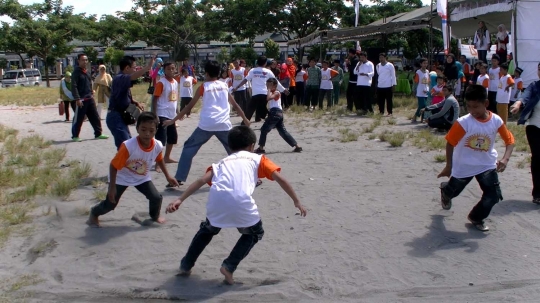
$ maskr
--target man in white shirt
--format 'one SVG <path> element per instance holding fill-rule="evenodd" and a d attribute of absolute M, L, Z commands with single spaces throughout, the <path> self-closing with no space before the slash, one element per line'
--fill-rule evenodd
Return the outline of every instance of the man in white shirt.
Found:
<path fill-rule="evenodd" d="M 371 89 L 372 79 L 375 73 L 373 63 L 367 60 L 367 52 L 361 51 L 359 57 L 359 62 L 355 68 L 353 73 L 358 76 L 357 81 L 357 99 L 359 100 L 359 104 L 363 110 L 363 112 L 373 112 L 371 97 L 372 93 Z"/>
<path fill-rule="evenodd" d="M 247 111 L 245 114 L 248 122 L 256 111 L 256 117 L 255 122 L 259 122 L 266 117 L 268 112 L 267 107 L 267 90 L 266 81 L 270 78 L 276 78 L 272 71 L 266 68 L 267 62 L 267 58 L 264 56 L 260 56 L 257 60 L 258 67 L 251 69 L 248 74 L 237 86 L 233 86 L 233 93 L 235 92 L 248 81 L 251 81 L 252 85 L 252 97 L 247 107 Z M 283 92 L 287 95 L 289 93 L 278 81 L 278 91 Z"/>
<path fill-rule="evenodd" d="M 385 101 L 387 109 L 388 116 L 392 116 L 393 102 L 393 94 L 395 90 L 395 87 L 397 84 L 395 68 L 393 64 L 388 62 L 386 53 L 381 53 L 379 56 L 380 63 L 376 66 L 376 70 L 378 75 L 378 86 L 377 93 L 379 110 L 381 115 L 384 115 L 385 111 Z"/>

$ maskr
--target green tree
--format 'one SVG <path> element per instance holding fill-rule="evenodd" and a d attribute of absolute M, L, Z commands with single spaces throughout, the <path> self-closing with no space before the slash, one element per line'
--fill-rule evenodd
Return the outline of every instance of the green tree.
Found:
<path fill-rule="evenodd" d="M 243 50 L 243 57 L 247 64 L 247 65 L 252 66 L 257 59 L 259 55 L 257 53 L 252 47 L 248 47 Z"/>
<path fill-rule="evenodd" d="M 113 47 L 108 47 L 105 51 L 103 59 L 104 62 L 112 66 L 117 66 L 125 55 L 124 51 L 122 50 L 117 49 Z"/>
<path fill-rule="evenodd" d="M 83 48 L 83 53 L 85 53 L 87 55 L 89 62 L 96 64 L 98 60 L 98 52 L 94 47 L 90 46 L 87 46 Z"/>
<path fill-rule="evenodd" d="M 122 49 L 138 40 L 145 40 L 144 35 L 145 31 L 143 27 L 143 22 L 130 19 L 121 18 L 110 15 L 103 15 L 99 21 L 94 23 L 88 34 L 90 40 L 98 42 L 107 47 L 112 46 L 119 49 Z"/>
<path fill-rule="evenodd" d="M 231 59 L 235 60 L 236 59 L 244 59 L 244 53 L 242 48 L 238 46 L 237 46 L 233 48 L 230 54 Z"/>
<path fill-rule="evenodd" d="M 267 57 L 276 59 L 280 57 L 281 53 L 280 49 L 279 44 L 272 40 L 272 39 L 269 38 L 264 41 L 265 51 L 266 58 Z"/>
<path fill-rule="evenodd" d="M 20 58 L 23 65 L 26 60 L 25 56 L 29 51 L 29 46 L 28 39 L 23 28 L 19 27 L 15 27 L 5 22 L 2 22 L 2 27 L 0 30 L 0 37 L 1 49 L 6 52 L 17 54 Z"/>
<path fill-rule="evenodd" d="M 227 48 L 221 46 L 220 51 L 217 55 L 217 61 L 221 64 L 225 63 L 229 63 L 231 60 L 229 52 Z"/>

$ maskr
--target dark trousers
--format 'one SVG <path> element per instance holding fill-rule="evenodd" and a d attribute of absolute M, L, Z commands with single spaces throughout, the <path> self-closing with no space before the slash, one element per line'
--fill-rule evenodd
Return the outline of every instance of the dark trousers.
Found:
<path fill-rule="evenodd" d="M 507 50 L 503 50 L 505 51 L 497 52 L 497 56 L 498 54 L 500 59 L 499 61 L 499 65 L 500 64 L 507 62 L 507 59 L 508 55 Z"/>
<path fill-rule="evenodd" d="M 296 103 L 298 106 L 305 105 L 307 105 L 304 103 L 305 91 L 305 83 L 303 82 L 297 82 L 296 85 Z"/>
<path fill-rule="evenodd" d="M 246 90 L 242 90 L 240 91 L 235 91 L 233 94 L 235 100 L 238 104 L 244 113 L 248 112 L 247 111 L 248 102 L 247 99 Z"/>
<path fill-rule="evenodd" d="M 393 108 L 393 94 L 392 87 L 388 87 L 390 88 L 378 88 L 377 91 L 377 95 L 379 111 L 382 114 L 386 113 L 385 112 L 385 106 L 386 104 L 386 109 L 388 113 L 388 114 L 392 114 Z"/>
<path fill-rule="evenodd" d="M 152 219 L 156 220 L 159 218 L 162 201 L 162 197 L 155 187 L 152 181 L 148 181 L 134 187 L 147 198 L 149 202 L 149 214 Z M 116 184 L 116 205 L 109 201 L 108 197 L 104 200 L 98 204 L 91 208 L 91 214 L 95 216 L 100 216 L 108 213 L 116 208 L 119 202 L 121 197 L 125 191 L 129 186 L 120 185 Z"/>
<path fill-rule="evenodd" d="M 65 113 L 66 119 L 67 122 L 70 118 L 70 114 L 69 109 L 70 105 L 74 113 L 76 112 L 76 102 L 74 101 L 63 101 Z"/>
<path fill-rule="evenodd" d="M 495 169 L 492 169 L 474 176 L 479 184 L 483 192 L 481 199 L 473 208 L 469 213 L 469 217 L 476 222 L 483 222 L 484 219 L 488 217 L 494 205 L 503 199 L 499 182 L 498 175 Z M 460 178 L 451 177 L 447 185 L 442 190 L 443 194 L 451 199 L 457 197 L 474 177 Z"/>
<path fill-rule="evenodd" d="M 86 115 L 94 130 L 94 135 L 96 138 L 102 135 L 101 120 L 97 110 L 96 104 L 94 99 L 90 99 L 82 102 L 83 103 L 83 107 L 76 107 L 75 114 L 75 118 L 73 119 L 72 130 L 72 138 L 79 137 L 80 132 Z"/>
<path fill-rule="evenodd" d="M 533 125 L 527 125 L 526 128 L 526 134 L 527 138 L 531 151 L 532 156 L 531 159 L 531 171 L 533 186 L 532 195 L 534 199 L 540 198 L 540 128 Z"/>
<path fill-rule="evenodd" d="M 247 119 L 250 121 L 254 113 L 255 115 L 255 119 L 256 121 L 260 121 L 261 119 L 266 117 L 267 113 L 267 107 L 266 109 L 267 99 L 266 101 L 267 96 L 265 95 L 260 94 L 258 95 L 253 95 L 248 105 L 247 110 L 245 113 Z M 243 121 L 241 124 L 244 125 Z"/>
<path fill-rule="evenodd" d="M 184 109 L 192 100 L 192 97 L 181 97 L 180 104 L 180 111 Z M 189 116 L 191 113 L 191 111 L 190 111 L 185 115 Z"/>
<path fill-rule="evenodd" d="M 118 111 L 110 110 L 106 117 L 106 123 L 114 139 L 115 145 L 118 150 L 123 142 L 131 138 L 129 127 L 123 122 L 122 115 Z"/>
<path fill-rule="evenodd" d="M 171 120 L 171 119 L 164 117 L 159 117 L 159 124 L 157 128 L 157 130 L 155 134 L 155 139 L 160 141 L 162 144 L 164 146 L 168 144 L 177 144 L 178 139 L 178 135 L 176 127 L 174 124 L 169 126 L 162 126 L 165 121 Z"/>
<path fill-rule="evenodd" d="M 331 89 L 320 89 L 319 92 L 319 99 L 318 103 L 319 109 L 323 109 L 323 103 L 325 96 L 327 99 L 327 106 L 328 108 L 332 107 L 332 94 L 333 90 Z"/>
<path fill-rule="evenodd" d="M 441 117 L 433 119 L 428 119 L 428 126 L 432 128 L 441 129 L 448 131 L 452 126 L 452 124 L 447 121 L 446 120 L 444 117 Z"/>
<path fill-rule="evenodd" d="M 346 93 L 347 104 L 347 108 L 349 111 L 353 111 L 353 106 L 355 107 L 356 111 L 360 110 L 363 108 L 355 106 L 357 105 L 356 96 L 355 98 L 356 92 L 356 86 L 357 88 L 356 82 L 349 82 L 348 85 Z"/>
<path fill-rule="evenodd" d="M 496 100 L 497 92 L 495 91 L 488 91 L 488 96 L 489 104 L 487 109 L 492 112 L 496 114 L 497 114 L 497 104 Z"/>
<path fill-rule="evenodd" d="M 309 84 L 306 88 L 305 103 L 305 105 L 309 106 L 313 106 L 313 107 L 318 105 L 319 94 L 319 90 L 320 90 L 319 86 L 309 86 Z"/>
<path fill-rule="evenodd" d="M 296 95 L 297 91 L 296 86 L 290 86 L 289 89 L 289 95 L 284 97 L 286 100 L 287 101 L 285 105 L 286 105 L 285 108 L 288 108 L 294 104 L 294 96 Z"/>
<path fill-rule="evenodd" d="M 223 261 L 222 266 L 228 271 L 233 274 L 239 264 L 249 253 L 255 244 L 262 239 L 264 232 L 262 225 L 262 221 L 260 221 L 251 227 L 237 228 L 242 235 L 232 250 L 229 256 Z M 199 231 L 197 232 L 192 241 L 185 256 L 182 258 L 180 268 L 184 271 L 188 271 L 192 269 L 200 255 L 211 241 L 213 237 L 219 233 L 221 229 L 211 225 L 207 218 L 206 221 L 201 223 Z"/>
<path fill-rule="evenodd" d="M 355 106 L 357 110 L 360 109 L 366 112 L 373 112 L 371 97 L 372 95 L 371 87 L 369 86 L 358 86 L 356 87 L 357 91 L 357 95 L 355 101 Z"/>
<path fill-rule="evenodd" d="M 482 62 L 488 64 L 487 59 L 487 50 L 477 50 L 478 54 L 479 60 L 484 61 Z"/>
<path fill-rule="evenodd" d="M 280 136 L 292 147 L 296 146 L 298 144 L 295 140 L 286 129 L 284 125 L 284 121 L 283 114 L 282 110 L 278 108 L 271 108 L 268 117 L 261 128 L 261 132 L 259 140 L 259 146 L 265 146 L 267 137 L 267 135 L 272 129 L 276 128 Z"/>

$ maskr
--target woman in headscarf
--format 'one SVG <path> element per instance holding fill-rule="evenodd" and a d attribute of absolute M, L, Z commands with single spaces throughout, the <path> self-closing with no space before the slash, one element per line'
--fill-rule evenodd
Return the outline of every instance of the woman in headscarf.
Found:
<path fill-rule="evenodd" d="M 286 108 L 290 107 L 293 103 L 294 99 L 294 97 L 296 94 L 296 66 L 294 63 L 293 59 L 289 57 L 286 61 L 287 68 L 290 76 L 289 91 L 289 95 L 285 97 L 287 100 Z"/>
<path fill-rule="evenodd" d="M 448 54 L 446 58 L 446 61 L 444 67 L 444 75 L 447 79 L 447 84 L 454 88 L 456 87 L 457 82 L 459 78 L 459 69 L 456 63 L 455 56 L 452 54 Z"/>
<path fill-rule="evenodd" d="M 478 58 L 484 62 L 487 62 L 487 53 L 491 47 L 491 43 L 490 34 L 484 22 L 483 21 L 479 21 L 477 30 L 474 37 L 474 46 L 475 48 L 478 52 Z"/>
<path fill-rule="evenodd" d="M 496 53 L 499 55 L 500 59 L 500 64 L 505 63 L 507 60 L 508 54 L 507 50 L 507 46 L 509 42 L 509 38 L 508 33 L 503 23 L 498 26 L 497 41 L 497 48 Z"/>
<path fill-rule="evenodd" d="M 69 71 L 65 73 L 65 77 L 61 80 L 60 89 L 60 98 L 64 104 L 64 109 L 66 118 L 65 122 L 70 122 L 70 118 L 69 107 L 71 106 L 72 109 L 75 113 L 76 107 L 76 105 L 71 90 L 71 74 Z"/>
<path fill-rule="evenodd" d="M 111 75 L 107 73 L 105 65 L 100 65 L 98 69 L 99 73 L 94 81 L 93 86 L 94 95 L 97 96 L 97 110 L 100 118 L 103 120 L 102 111 L 103 107 L 106 103 L 107 100 L 110 96 L 111 89 L 112 83 L 112 79 Z"/>

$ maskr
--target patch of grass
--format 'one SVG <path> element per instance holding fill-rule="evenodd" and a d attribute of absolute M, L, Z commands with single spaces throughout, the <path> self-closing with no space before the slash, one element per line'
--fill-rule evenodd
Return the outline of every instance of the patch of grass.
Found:
<path fill-rule="evenodd" d="M 2 94 L 0 94 L 0 105 L 3 106 L 13 105 L 22 106 L 32 106 L 53 105 L 58 103 L 58 88 L 50 88 L 44 87 L 45 82 L 41 82 L 43 86 L 33 87 L 15 87 L 2 90 Z"/>
<path fill-rule="evenodd" d="M 39 278 L 39 276 L 35 274 L 31 274 L 33 275 L 24 275 L 17 278 L 11 285 L 8 289 L 7 291 L 10 292 L 14 292 L 19 290 L 25 287 L 36 285 L 44 281 L 43 279 Z"/>
<path fill-rule="evenodd" d="M 372 133 L 377 127 L 381 125 L 381 120 L 379 119 L 372 122 L 372 123 L 363 129 L 365 133 Z"/>
<path fill-rule="evenodd" d="M 392 134 L 392 132 L 388 130 L 384 130 L 383 132 L 378 135 L 380 136 L 378 136 L 381 142 L 386 142 L 391 138 Z"/>
<path fill-rule="evenodd" d="M 387 121 L 388 124 L 391 125 L 396 125 L 397 123 L 397 119 L 396 119 L 392 117 L 393 118 L 389 118 Z"/>
<path fill-rule="evenodd" d="M 515 151 L 520 152 L 529 152 L 530 154 L 530 148 L 527 139 L 525 129 L 525 127 L 521 125 L 517 125 L 516 123 L 508 123 L 507 126 L 510 131 L 513 135 L 515 139 Z"/>
<path fill-rule="evenodd" d="M 441 154 L 437 154 L 434 156 L 434 160 L 438 163 L 441 163 L 446 162 L 446 155 Z"/>
<path fill-rule="evenodd" d="M 18 130 L 7 127 L 3 125 L 0 125 L 0 142 L 4 142 L 8 136 L 14 136 L 18 134 Z"/>
<path fill-rule="evenodd" d="M 339 131 L 341 135 L 340 138 L 340 142 L 344 143 L 353 141 L 357 141 L 360 134 L 357 132 L 353 131 L 348 128 L 344 129 L 340 129 Z"/>
<path fill-rule="evenodd" d="M 377 135 L 373 133 L 369 134 L 368 138 L 369 140 L 373 140 L 377 138 Z"/>
<path fill-rule="evenodd" d="M 528 156 L 521 160 L 517 162 L 517 168 L 522 169 L 530 166 L 532 159 L 531 155 L 528 155 Z"/>
<path fill-rule="evenodd" d="M 419 132 L 413 134 L 413 145 L 419 148 L 427 150 L 437 150 L 441 149 L 441 150 L 446 148 L 446 139 L 442 136 L 436 135 L 432 133 L 428 128 Z"/>
<path fill-rule="evenodd" d="M 102 201 L 105 200 L 106 197 L 108 192 L 107 190 L 94 190 L 93 193 L 94 199 L 98 201 Z"/>
<path fill-rule="evenodd" d="M 31 205 L 24 205 L 19 203 L 17 204 L 11 205 L 4 207 L 0 210 L 0 221 L 9 226 L 17 225 L 28 222 L 31 219 L 28 215 L 28 211 L 32 208 Z"/>
<path fill-rule="evenodd" d="M 407 134 L 403 132 L 395 132 L 397 133 L 393 133 L 388 140 L 389 143 L 391 147 L 401 147 L 405 141 Z"/>
<path fill-rule="evenodd" d="M 416 98 L 412 97 L 401 97 L 399 98 L 394 98 L 393 101 L 393 107 L 399 109 L 403 109 L 407 110 L 411 109 L 416 108 L 417 104 L 417 102 Z"/>

